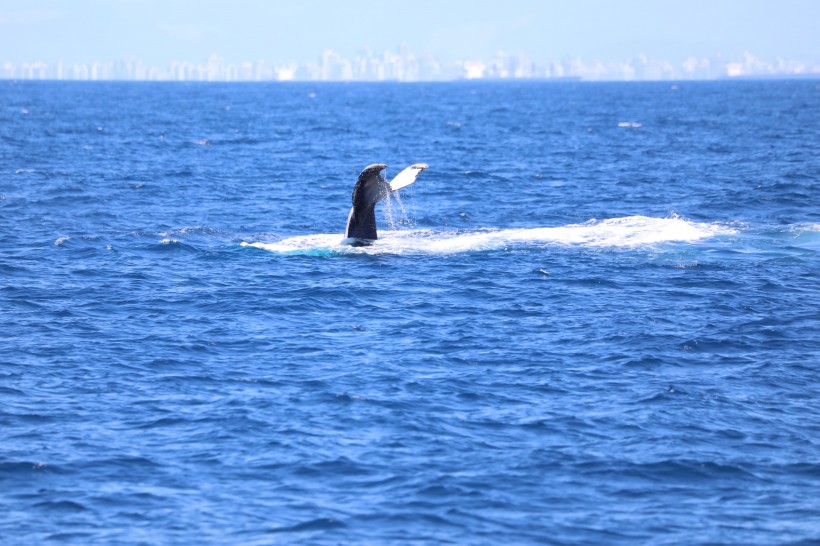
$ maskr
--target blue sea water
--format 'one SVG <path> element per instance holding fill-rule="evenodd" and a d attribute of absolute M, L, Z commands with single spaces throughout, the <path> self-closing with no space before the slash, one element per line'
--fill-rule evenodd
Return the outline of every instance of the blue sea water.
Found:
<path fill-rule="evenodd" d="M 0 90 L 0 544 L 806 544 L 820 542 L 820 82 L 807 81 L 597 84 L 589 83 L 306 84 L 5 83 Z M 379 206 L 380 240 L 368 248 L 341 246 L 354 179 L 366 164 L 387 162 L 389 178 L 411 163 L 429 163 L 417 182 Z"/>

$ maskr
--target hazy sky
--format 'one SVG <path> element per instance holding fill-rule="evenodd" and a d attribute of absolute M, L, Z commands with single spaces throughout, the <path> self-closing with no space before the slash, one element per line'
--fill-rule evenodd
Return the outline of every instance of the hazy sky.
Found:
<path fill-rule="evenodd" d="M 443 60 L 491 57 L 495 52 L 524 53 L 537 62 L 577 55 L 584 59 L 620 60 L 642 54 L 677 62 L 690 55 L 736 57 L 747 51 L 764 58 L 820 59 L 820 0 L 383 0 L 268 0 L 191 1 L 167 0 L 0 0 L 0 61 L 88 62 L 134 57 L 159 66 L 172 60 L 203 61 L 213 52 L 231 62 L 264 60 L 277 62 L 313 60 L 328 47 L 348 57 L 367 46 L 376 51 L 393 49 L 403 42 L 413 54 L 433 54 Z"/>

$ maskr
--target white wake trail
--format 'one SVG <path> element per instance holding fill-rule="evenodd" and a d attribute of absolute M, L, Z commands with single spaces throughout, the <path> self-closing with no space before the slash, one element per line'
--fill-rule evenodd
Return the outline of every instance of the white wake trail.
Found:
<path fill-rule="evenodd" d="M 319 252 L 385 254 L 449 254 L 551 245 L 598 247 L 638 247 L 677 242 L 692 243 L 716 236 L 737 233 L 734 229 L 716 224 L 693 222 L 678 217 L 656 218 L 641 216 L 630 216 L 563 226 L 514 229 L 487 229 L 463 231 L 416 230 L 404 231 L 380 231 L 378 240 L 373 245 L 364 247 L 352 247 L 342 244 L 343 234 L 320 234 L 292 237 L 276 242 L 245 242 L 241 244 L 283 254 L 298 254 Z"/>

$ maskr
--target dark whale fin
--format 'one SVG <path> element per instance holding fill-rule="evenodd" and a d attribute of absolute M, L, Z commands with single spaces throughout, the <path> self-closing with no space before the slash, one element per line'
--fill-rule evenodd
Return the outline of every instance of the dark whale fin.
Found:
<path fill-rule="evenodd" d="M 375 205 L 389 194 L 390 187 L 386 180 L 381 176 L 381 171 L 386 168 L 386 164 L 372 164 L 365 168 L 359 176 L 352 194 L 352 208 L 349 215 L 346 230 L 345 237 L 350 239 L 369 240 L 374 240 L 378 239 L 375 214 Z"/>
<path fill-rule="evenodd" d="M 352 194 L 352 208 L 349 215 L 345 235 L 345 242 L 354 246 L 361 246 L 368 245 L 378 238 L 376 225 L 375 210 L 376 204 L 389 195 L 390 191 L 396 191 L 413 183 L 420 172 L 429 167 L 425 164 L 416 164 L 406 168 L 389 183 L 381 176 L 381 171 L 388 167 L 384 164 L 372 164 L 365 168 L 359 176 Z"/>
<path fill-rule="evenodd" d="M 348 219 L 346 230 L 345 237 L 349 239 L 370 240 L 377 240 L 377 233 L 375 213 L 375 207 L 371 207 L 365 211 L 359 210 L 358 212 L 354 206 L 350 212 Z"/>

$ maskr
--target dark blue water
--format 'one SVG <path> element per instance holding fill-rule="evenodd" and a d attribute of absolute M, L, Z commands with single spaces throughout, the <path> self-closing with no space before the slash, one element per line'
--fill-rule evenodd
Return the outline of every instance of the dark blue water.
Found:
<path fill-rule="evenodd" d="M 0 83 L 0 541 L 4 544 L 280 544 L 577 544 L 781 544 L 820 541 L 820 84 L 803 81 L 616 84 L 345 84 L 244 85 Z M 362 167 L 387 162 L 389 177 L 411 163 L 429 163 L 416 183 L 379 207 L 380 241 L 368 248 L 340 246 L 354 181 Z"/>

